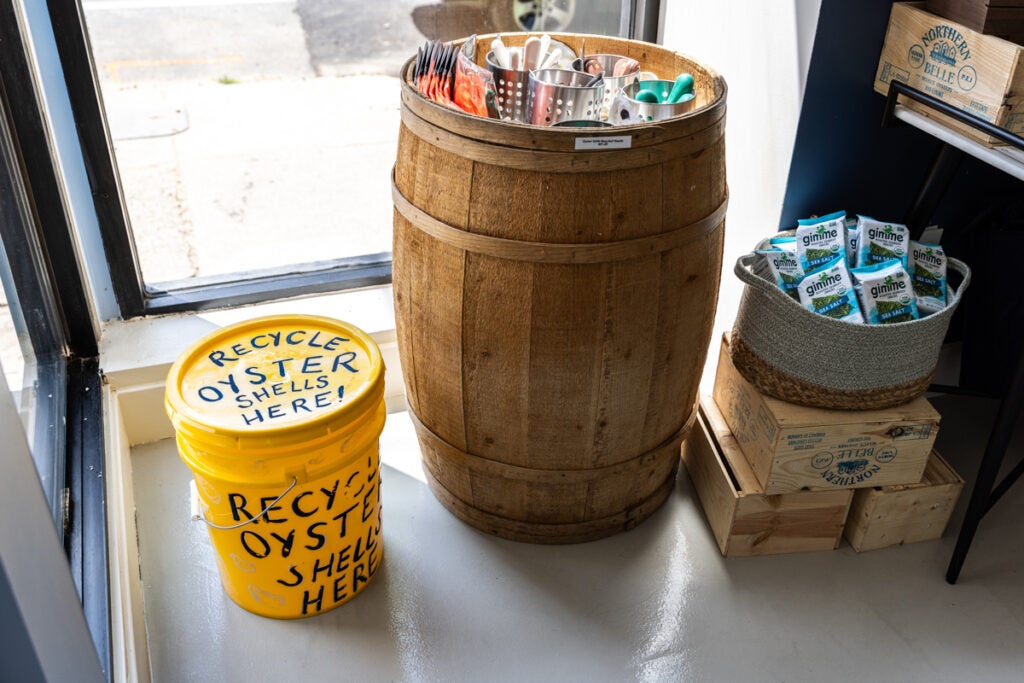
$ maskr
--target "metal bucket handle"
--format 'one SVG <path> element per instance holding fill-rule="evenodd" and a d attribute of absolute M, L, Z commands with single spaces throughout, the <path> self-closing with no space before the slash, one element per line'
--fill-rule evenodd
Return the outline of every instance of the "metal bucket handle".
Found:
<path fill-rule="evenodd" d="M 193 520 L 199 519 L 211 528 L 221 530 L 234 530 L 255 522 L 262 518 L 272 509 L 297 485 L 298 481 L 297 477 L 293 477 L 292 483 L 271 503 L 262 510 L 258 515 L 234 525 L 218 525 L 209 521 L 201 511 L 197 515 L 193 514 Z"/>

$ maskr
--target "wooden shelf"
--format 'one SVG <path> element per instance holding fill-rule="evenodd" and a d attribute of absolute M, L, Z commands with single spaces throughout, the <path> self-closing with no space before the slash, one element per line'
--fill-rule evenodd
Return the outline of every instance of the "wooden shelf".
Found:
<path fill-rule="evenodd" d="M 1017 179 L 1024 180 L 1024 152 L 1008 146 L 993 148 L 981 144 L 949 128 L 933 119 L 909 109 L 903 105 L 896 104 L 894 111 L 895 118 L 923 131 L 944 142 L 1009 174 Z"/>

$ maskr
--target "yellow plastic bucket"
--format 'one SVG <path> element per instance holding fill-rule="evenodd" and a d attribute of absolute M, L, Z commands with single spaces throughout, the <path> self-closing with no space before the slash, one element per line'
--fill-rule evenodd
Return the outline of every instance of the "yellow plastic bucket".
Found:
<path fill-rule="evenodd" d="M 268 617 L 298 618 L 330 610 L 360 593 L 377 573 L 382 557 L 378 440 L 385 422 L 384 368 L 379 348 L 367 334 L 351 325 L 321 316 L 272 316 L 225 327 L 197 341 L 180 356 L 169 371 L 164 404 L 175 428 L 179 453 L 193 473 L 203 515 L 216 553 L 223 588 L 231 599 L 246 610 Z"/>

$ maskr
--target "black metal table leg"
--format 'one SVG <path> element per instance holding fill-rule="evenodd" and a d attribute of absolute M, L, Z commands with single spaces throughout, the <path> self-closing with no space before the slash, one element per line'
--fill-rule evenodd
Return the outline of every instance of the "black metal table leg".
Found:
<path fill-rule="evenodd" d="M 980 521 L 1005 492 L 1024 474 L 1024 461 L 1016 466 L 1012 472 L 993 489 L 1011 437 L 1016 420 L 1024 402 L 1024 349 L 1017 359 L 1010 382 L 1004 394 L 983 455 L 964 521 L 946 575 L 947 581 L 952 584 L 957 581 Z M 953 179 L 958 166 L 965 153 L 954 146 L 944 142 L 937 153 L 904 219 L 913 239 L 918 239 Z M 897 80 L 891 80 L 881 122 L 883 127 L 892 127 L 900 124 L 897 107 L 900 96 L 923 104 L 930 110 L 940 113 L 1019 150 L 1024 150 L 1024 138 L 958 109 L 954 106 L 913 88 Z"/>
<path fill-rule="evenodd" d="M 1017 358 L 1010 382 L 1002 398 L 978 471 L 977 477 L 946 576 L 947 583 L 953 584 L 957 581 L 981 519 L 991 506 L 993 487 L 1012 435 L 1017 418 L 1024 403 L 1024 351 Z M 1007 485 L 1013 481 L 1013 476 L 1007 478 Z"/>

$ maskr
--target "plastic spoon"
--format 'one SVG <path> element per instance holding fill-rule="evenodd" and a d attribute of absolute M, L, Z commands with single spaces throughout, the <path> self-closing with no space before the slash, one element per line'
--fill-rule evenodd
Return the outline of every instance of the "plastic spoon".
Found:
<path fill-rule="evenodd" d="M 550 48 L 551 42 L 551 38 L 549 34 L 545 33 L 540 37 L 540 56 L 538 62 L 537 69 L 542 68 L 542 64 L 546 61 Z"/>
<path fill-rule="evenodd" d="M 538 69 L 541 61 L 541 42 L 539 38 L 531 36 L 524 43 L 523 51 L 522 68 L 526 70 Z"/>
<path fill-rule="evenodd" d="M 507 69 L 511 68 L 511 62 L 509 53 L 499 34 L 498 36 L 494 38 L 491 44 L 491 48 L 493 52 L 496 63 L 500 68 Z"/>
<path fill-rule="evenodd" d="M 640 102 L 649 103 L 660 103 L 660 98 L 654 91 L 647 89 L 641 89 L 636 94 L 634 99 Z"/>
<path fill-rule="evenodd" d="M 683 95 L 691 93 L 694 85 L 694 79 L 692 75 L 688 73 L 681 73 L 675 80 L 673 87 L 666 100 L 667 103 L 678 103 Z"/>
<path fill-rule="evenodd" d="M 561 48 L 556 46 L 544 59 L 540 67 L 542 69 L 554 68 L 562 58 L 563 53 Z"/>
<path fill-rule="evenodd" d="M 639 70 L 640 64 L 637 60 L 630 58 L 621 58 L 615 62 L 613 70 L 613 77 L 621 77 L 630 74 L 631 72 Z"/>

